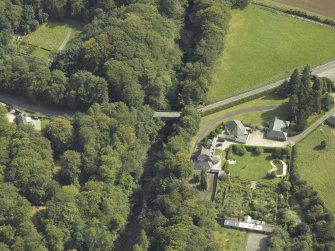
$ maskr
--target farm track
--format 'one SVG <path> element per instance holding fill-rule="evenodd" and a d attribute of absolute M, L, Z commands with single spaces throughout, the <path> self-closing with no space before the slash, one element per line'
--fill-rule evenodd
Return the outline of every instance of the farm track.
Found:
<path fill-rule="evenodd" d="M 68 28 L 66 37 L 64 39 L 62 43 L 58 49 L 60 51 L 64 50 L 67 44 L 70 40 L 72 33 L 73 29 L 72 31 L 72 28 Z"/>

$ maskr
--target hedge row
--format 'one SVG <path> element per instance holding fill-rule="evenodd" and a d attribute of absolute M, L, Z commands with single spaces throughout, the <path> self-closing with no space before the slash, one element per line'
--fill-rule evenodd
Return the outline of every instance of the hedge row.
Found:
<path fill-rule="evenodd" d="M 297 16 L 309 19 L 313 21 L 314 21 L 335 27 L 335 21 L 331 19 L 325 18 L 319 17 L 321 16 L 312 15 L 300 10 L 293 9 L 289 9 L 281 8 L 277 6 L 273 6 L 262 3 L 257 2 L 253 2 L 253 4 L 267 8 L 278 11 L 288 14 Z"/>
<path fill-rule="evenodd" d="M 278 87 L 274 87 L 273 89 L 266 90 L 266 91 L 249 96 L 232 102 L 212 109 L 207 111 L 202 112 L 201 115 L 203 117 L 207 116 L 214 113 L 224 110 L 237 105 L 253 100 L 273 93 L 278 89 Z"/>

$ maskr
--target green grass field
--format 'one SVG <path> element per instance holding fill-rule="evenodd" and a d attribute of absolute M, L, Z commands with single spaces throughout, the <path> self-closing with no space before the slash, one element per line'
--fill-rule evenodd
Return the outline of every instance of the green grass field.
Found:
<path fill-rule="evenodd" d="M 247 233 L 244 231 L 235 230 L 235 229 L 224 228 L 220 226 L 217 226 L 216 230 L 214 232 L 214 237 L 216 242 L 219 243 L 220 250 L 225 251 L 244 251 L 245 245 L 246 245 L 246 241 Z"/>
<path fill-rule="evenodd" d="M 270 161 L 273 159 L 269 153 L 263 153 L 257 157 L 248 151 L 245 155 L 241 156 L 233 155 L 233 159 L 236 159 L 236 165 L 229 165 L 230 177 L 244 179 L 254 181 L 262 181 L 274 183 L 278 183 L 280 180 L 279 178 L 271 179 L 266 178 L 267 172 L 271 170 L 272 168 Z"/>
<path fill-rule="evenodd" d="M 271 94 L 266 96 L 244 103 L 235 106 L 206 116 L 201 118 L 200 128 L 204 127 L 209 124 L 212 124 L 214 120 L 215 120 L 221 117 L 221 116 L 230 112 L 239 110 L 252 107 L 264 106 L 271 105 L 287 103 L 288 99 L 282 99 L 276 95 L 275 94 Z"/>
<path fill-rule="evenodd" d="M 334 198 L 335 188 L 335 141 L 334 130 L 327 126 L 320 126 L 311 134 L 299 143 L 297 145 L 296 166 L 303 179 L 313 186 L 320 196 L 324 201 L 329 209 L 335 214 L 335 202 Z M 318 146 L 322 140 L 326 140 L 327 144 L 326 149 L 320 150 Z"/>
<path fill-rule="evenodd" d="M 288 119 L 287 112 L 287 105 L 283 105 L 275 109 L 259 112 L 255 112 L 247 114 L 235 116 L 234 119 L 240 120 L 243 124 L 248 125 L 258 125 L 267 126 L 267 122 L 274 117 L 277 116 L 279 119 L 286 120 Z"/>
<path fill-rule="evenodd" d="M 229 32 L 225 42 L 226 47 L 224 53 L 217 63 L 213 72 L 213 84 L 210 89 L 208 96 L 208 101 L 213 102 L 225 97 L 230 96 L 289 75 L 295 68 L 302 68 L 308 64 L 314 66 L 332 60 L 335 56 L 335 30 L 330 28 L 296 18 L 273 13 L 259 8 L 254 5 L 250 5 L 245 11 L 235 10 L 233 12 Z"/>
<path fill-rule="evenodd" d="M 40 25 L 36 31 L 29 34 L 22 38 L 24 41 L 30 44 L 38 46 L 33 52 L 31 56 L 46 58 L 48 58 L 50 54 L 50 51 L 56 51 L 60 46 L 66 37 L 69 29 L 72 28 L 71 36 L 70 40 L 75 38 L 79 33 L 81 28 L 80 24 L 70 21 L 65 23 L 50 21 L 50 22 Z"/>

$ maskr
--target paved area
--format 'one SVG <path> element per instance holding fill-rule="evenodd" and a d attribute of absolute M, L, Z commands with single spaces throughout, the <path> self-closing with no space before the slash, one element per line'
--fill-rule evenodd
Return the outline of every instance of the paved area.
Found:
<path fill-rule="evenodd" d="M 200 129 L 195 137 L 195 141 L 194 139 L 191 148 L 193 151 L 191 152 L 194 152 L 196 145 L 207 135 L 208 131 L 210 131 L 214 129 L 221 123 L 225 120 L 233 117 L 237 115 L 245 114 L 254 112 L 270 110 L 274 109 L 280 106 L 282 104 L 279 104 L 275 105 L 271 105 L 261 106 L 249 108 L 242 109 L 224 114 L 216 119 L 217 120 L 212 121 L 212 123 Z"/>
<path fill-rule="evenodd" d="M 32 125 L 34 126 L 35 130 L 40 131 L 41 131 L 41 120 L 39 119 L 32 119 Z"/>
<path fill-rule="evenodd" d="M 8 120 L 10 123 L 14 123 L 15 115 L 12 113 L 7 113 L 6 115 Z"/>
<path fill-rule="evenodd" d="M 289 143 L 291 142 L 285 141 L 286 142 L 272 140 L 264 138 L 264 133 L 260 131 L 257 130 L 250 134 L 249 139 L 246 145 L 262 146 L 267 147 L 285 147 L 291 144 Z"/>
<path fill-rule="evenodd" d="M 282 177 L 286 176 L 287 172 L 287 164 L 281 160 L 278 160 L 282 163 L 283 167 L 283 173 L 279 175 L 277 173 L 276 177 Z M 275 161 L 273 160 L 270 162 L 272 167 L 274 167 L 268 172 L 271 173 L 273 171 L 277 171 L 277 167 L 273 162 Z"/>
<path fill-rule="evenodd" d="M 288 142 L 289 141 L 291 145 L 293 145 L 297 143 L 307 136 L 308 135 L 313 131 L 328 118 L 332 115 L 335 114 L 335 107 L 329 111 L 323 116 L 316 121 L 314 123 L 301 133 L 295 136 L 291 137 L 288 138 Z"/>
<path fill-rule="evenodd" d="M 248 233 L 247 238 L 247 242 L 246 246 L 245 251 L 265 251 L 267 250 L 268 236 L 264 234 L 252 233 Z"/>

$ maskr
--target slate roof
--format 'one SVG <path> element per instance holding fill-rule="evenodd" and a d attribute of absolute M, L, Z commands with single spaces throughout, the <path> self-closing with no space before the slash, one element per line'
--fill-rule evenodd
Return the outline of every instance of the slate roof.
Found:
<path fill-rule="evenodd" d="M 21 113 L 17 115 L 16 118 L 16 122 L 19 124 L 28 124 L 32 122 L 32 120 L 30 116 L 28 114 L 24 113 Z"/>
<path fill-rule="evenodd" d="M 290 122 L 281 120 L 276 117 L 275 117 L 269 121 L 269 128 L 267 134 L 267 138 L 278 140 L 287 140 L 287 135 L 289 128 Z"/>
<path fill-rule="evenodd" d="M 241 121 L 237 120 L 231 120 L 233 121 L 228 121 L 225 125 L 226 132 L 231 136 L 235 136 L 234 140 L 240 143 L 246 143 L 248 139 L 249 135 L 249 134 L 244 126 Z"/>

